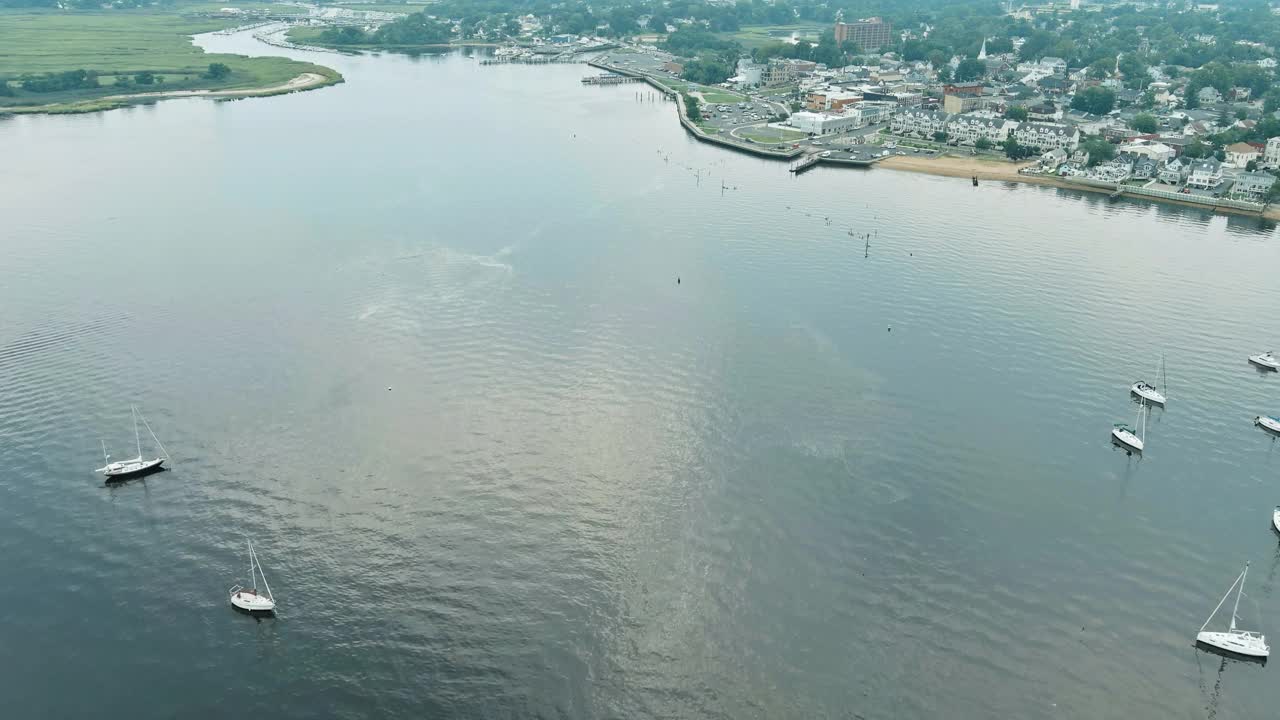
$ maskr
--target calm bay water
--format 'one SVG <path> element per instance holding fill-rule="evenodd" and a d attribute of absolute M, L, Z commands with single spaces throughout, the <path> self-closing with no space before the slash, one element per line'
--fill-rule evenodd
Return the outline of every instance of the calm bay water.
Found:
<path fill-rule="evenodd" d="M 180 101 L 87 117 L 0 119 L 0 466 L 2 692 L 17 715 L 36 717 L 207 717 L 234 709 L 281 717 L 486 717 L 891 718 L 1270 717 L 1280 697 L 1273 670 L 1195 652 L 1189 642 L 1247 558 L 1254 561 L 1242 621 L 1280 639 L 1280 544 L 1267 523 L 1279 496 L 1280 448 L 1249 421 L 1280 408 L 1280 377 L 1251 370 L 1244 357 L 1280 344 L 1280 320 L 1267 309 L 1280 265 L 1280 241 L 1272 224 L 1054 190 L 895 173 L 819 169 L 793 179 L 784 166 L 701 146 L 682 134 L 667 103 L 637 101 L 638 87 L 582 88 L 583 66 L 481 67 L 467 57 L 322 57 L 349 81 L 327 90 L 244 102 Z M 174 471 L 113 488 L 99 482 L 100 440 L 127 456 L 130 402 L 138 402 L 173 457 Z M 1153 412 L 1141 461 L 1109 446 L 1110 423 L 1134 419 L 1127 384 L 1151 373 L 1161 352 L 1168 354 L 1170 408 Z M 244 536 L 253 537 L 282 611 L 261 623 L 231 611 L 225 589 L 245 574 Z M 210 49 L 264 53 L 250 37 L 205 38 Z M 848 231 L 875 233 L 868 256 Z"/>

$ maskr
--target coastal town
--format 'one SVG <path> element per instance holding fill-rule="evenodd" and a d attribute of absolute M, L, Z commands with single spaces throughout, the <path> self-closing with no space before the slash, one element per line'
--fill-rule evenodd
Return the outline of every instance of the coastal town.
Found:
<path fill-rule="evenodd" d="M 833 67 L 801 59 L 738 60 L 734 76 L 712 88 L 695 89 L 681 83 L 682 59 L 653 46 L 638 45 L 600 57 L 593 64 L 617 72 L 637 72 L 695 104 L 695 131 L 760 153 L 815 154 L 826 160 L 875 160 L 906 155 L 957 155 L 1017 162 L 1020 176 L 1058 179 L 1086 187 L 1260 213 L 1277 191 L 1275 170 L 1280 169 L 1280 137 L 1215 144 L 1223 133 L 1248 134 L 1277 111 L 1248 87 L 1200 87 L 1191 103 L 1186 100 L 1191 78 L 1150 66 L 1139 90 L 1128 87 L 1118 60 L 1111 69 L 1071 68 L 1062 58 L 1051 56 L 1022 60 L 1016 50 L 992 54 L 984 43 L 974 58 L 951 57 L 940 69 L 925 61 L 906 61 L 889 51 L 864 64 Z M 836 23 L 835 32 L 875 42 L 888 39 L 894 31 L 889 23 L 874 18 Z M 963 64 L 978 65 L 976 80 L 954 80 Z M 1269 56 L 1257 60 L 1259 67 L 1270 69 L 1277 62 Z"/>
<path fill-rule="evenodd" d="M 860 49 L 848 64 L 830 64 L 799 57 L 762 57 L 758 49 L 737 57 L 730 76 L 717 83 L 705 82 L 705 49 L 672 42 L 683 34 L 706 36 L 707 22 L 688 18 L 669 21 L 667 35 L 624 39 L 559 33 L 525 43 L 509 42 L 498 52 L 512 61 L 586 52 L 591 65 L 611 73 L 642 79 L 678 99 L 686 127 L 700 138 L 757 154 L 831 163 L 904 165 L 906 159 L 969 160 L 974 176 L 1007 177 L 1208 206 L 1223 210 L 1261 213 L 1280 191 L 1274 172 L 1280 169 L 1280 99 L 1270 87 L 1277 61 L 1273 46 L 1248 40 L 1231 40 L 1232 65 L 1214 63 L 1200 67 L 1150 63 L 1152 41 L 1142 24 L 1126 28 L 1138 39 L 1134 50 L 1077 67 L 1035 37 L 983 37 L 972 55 L 910 57 L 910 44 L 928 39 L 932 29 L 926 23 L 902 28 L 879 16 L 846 20 L 838 14 L 831 26 L 770 39 L 773 45 L 815 50 L 825 42 Z M 1035 29 L 1049 17 L 1058 27 L 1115 12 L 1116 4 L 1071 3 L 1007 7 L 1007 20 Z M 1210 24 L 1218 21 L 1219 5 L 1189 4 L 1181 12 Z M 1197 32 L 1188 42 L 1217 47 L 1224 39 Z M 1123 12 L 1098 24 L 1113 33 Z M 521 18 L 526 28 L 537 29 L 537 17 Z M 929 165 L 912 161 L 911 169 L 928 171 Z"/>

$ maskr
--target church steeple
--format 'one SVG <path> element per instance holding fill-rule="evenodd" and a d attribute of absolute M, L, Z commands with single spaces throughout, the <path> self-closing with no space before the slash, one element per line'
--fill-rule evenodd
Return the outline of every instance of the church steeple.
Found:
<path fill-rule="evenodd" d="M 980 51 L 977 57 L 978 60 L 985 60 L 987 57 L 986 44 L 986 40 L 984 37 Z"/>

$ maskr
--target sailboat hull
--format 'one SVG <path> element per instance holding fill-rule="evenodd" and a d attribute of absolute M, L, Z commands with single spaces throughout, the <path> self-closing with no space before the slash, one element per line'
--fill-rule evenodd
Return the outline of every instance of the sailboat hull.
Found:
<path fill-rule="evenodd" d="M 1141 453 L 1143 451 L 1144 441 L 1128 430 L 1114 429 L 1112 432 L 1112 442 L 1128 450 Z"/>
<path fill-rule="evenodd" d="M 108 481 L 120 480 L 139 477 L 163 470 L 164 457 L 151 460 L 140 460 L 112 463 L 98 470 L 105 476 Z"/>
<path fill-rule="evenodd" d="M 1237 632 L 1199 632 L 1196 639 L 1197 643 L 1218 650 L 1235 655 L 1252 658 L 1269 658 L 1269 647 L 1262 636 Z"/>
<path fill-rule="evenodd" d="M 1143 383 L 1136 383 L 1130 388 L 1133 395 L 1145 400 L 1149 403 L 1164 406 L 1166 401 L 1165 396 L 1157 390 L 1150 386 Z"/>
<path fill-rule="evenodd" d="M 266 615 L 274 613 L 275 605 L 273 600 L 263 595 L 258 594 L 256 590 L 246 589 L 236 586 L 230 592 L 230 601 L 233 607 L 242 612 L 253 614 Z"/>

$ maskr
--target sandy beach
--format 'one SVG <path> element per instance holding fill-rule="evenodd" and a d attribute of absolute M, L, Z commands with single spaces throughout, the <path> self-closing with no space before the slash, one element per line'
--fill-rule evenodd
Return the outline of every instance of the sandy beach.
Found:
<path fill-rule="evenodd" d="M 1077 191 L 1110 194 L 1109 190 L 1065 181 L 1051 176 L 1018 174 L 1021 168 L 1035 166 L 1035 160 L 1017 163 L 971 157 L 943 155 L 939 156 L 891 156 L 877 163 L 878 167 L 894 170 L 924 173 L 942 176 L 970 178 L 976 177 L 980 180 L 1006 181 L 1058 187 Z M 1252 215 L 1255 213 L 1223 207 L 1210 208 L 1198 203 L 1186 203 L 1165 199 L 1149 201 L 1177 204 L 1223 213 Z M 1280 208 L 1269 207 L 1261 216 L 1273 220 L 1280 220 Z"/>

